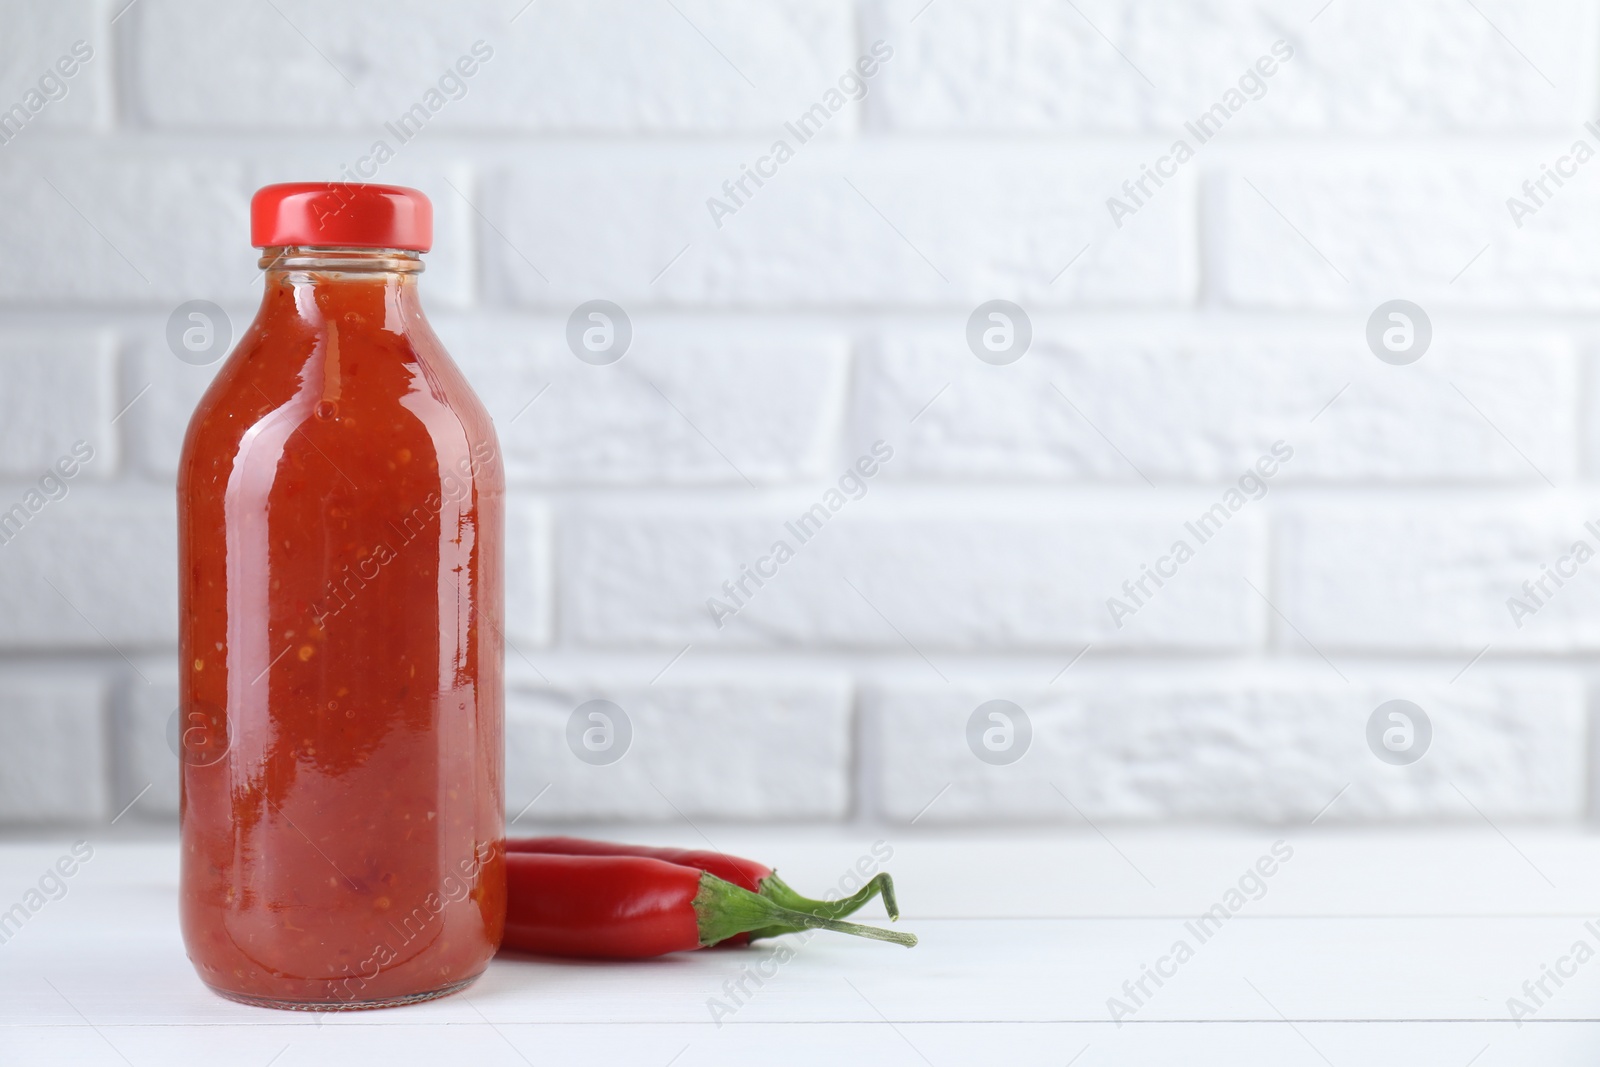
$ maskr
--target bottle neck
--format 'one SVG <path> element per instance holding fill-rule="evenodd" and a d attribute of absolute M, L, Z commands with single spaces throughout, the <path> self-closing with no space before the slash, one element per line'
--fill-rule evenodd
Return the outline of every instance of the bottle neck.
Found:
<path fill-rule="evenodd" d="M 412 250 L 303 246 L 264 247 L 258 265 L 269 273 L 310 272 L 321 274 L 418 274 L 425 269 L 419 253 Z"/>
<path fill-rule="evenodd" d="M 425 269 L 419 253 L 412 250 L 290 246 L 264 248 L 259 264 L 265 272 L 263 310 L 280 319 L 286 315 L 318 330 L 333 322 L 343 323 L 346 330 L 361 324 L 399 334 L 424 319 L 415 278 Z"/>

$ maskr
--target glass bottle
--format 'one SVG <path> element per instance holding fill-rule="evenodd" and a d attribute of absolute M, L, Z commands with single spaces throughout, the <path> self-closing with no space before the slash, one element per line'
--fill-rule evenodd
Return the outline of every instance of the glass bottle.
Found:
<path fill-rule="evenodd" d="M 421 192 L 397 187 L 314 183 L 265 187 L 252 200 L 252 235 L 266 272 L 261 309 L 201 401 L 189 425 L 179 472 L 182 927 L 188 953 L 205 984 L 228 998 L 266 1006 L 312 1010 L 390 1006 L 448 994 L 479 976 L 499 945 L 505 908 L 503 765 L 503 471 L 492 421 L 426 322 L 417 291 L 422 253 L 431 246 L 431 206 Z"/>

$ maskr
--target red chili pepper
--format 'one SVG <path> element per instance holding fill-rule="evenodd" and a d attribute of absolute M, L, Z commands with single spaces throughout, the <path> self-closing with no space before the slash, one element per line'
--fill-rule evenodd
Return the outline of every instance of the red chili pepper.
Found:
<path fill-rule="evenodd" d="M 644 958 L 711 945 L 744 932 L 771 927 L 827 929 L 909 946 L 917 942 L 913 936 L 791 910 L 705 871 L 646 856 L 580 856 L 513 851 L 507 855 L 507 916 L 503 948 L 544 954 L 593 958 Z"/>
<path fill-rule="evenodd" d="M 834 901 L 818 900 L 802 896 L 776 875 L 772 868 L 754 861 L 714 851 L 632 845 L 561 836 L 507 839 L 507 853 L 538 853 L 583 856 L 632 856 L 653 858 L 707 872 L 791 910 L 837 919 L 853 913 L 880 894 L 890 920 L 898 920 L 899 912 L 892 878 L 885 872 L 880 873 L 854 894 Z M 759 929 L 728 939 L 730 944 L 742 944 L 755 939 L 795 932 L 801 928 L 773 927 Z"/>
<path fill-rule="evenodd" d="M 507 850 L 511 852 L 533 852 L 572 855 L 611 856 L 645 856 L 706 871 L 753 892 L 758 892 L 760 881 L 773 873 L 771 868 L 759 863 L 715 851 L 633 845 L 562 836 L 543 837 L 507 839 Z"/>

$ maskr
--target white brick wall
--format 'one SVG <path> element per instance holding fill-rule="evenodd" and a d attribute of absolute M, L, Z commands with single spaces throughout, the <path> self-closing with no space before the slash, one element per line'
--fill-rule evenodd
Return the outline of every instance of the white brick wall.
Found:
<path fill-rule="evenodd" d="M 550 818 L 745 819 L 840 819 L 850 808 L 851 687 L 846 677 L 808 672 L 788 678 L 774 671 L 744 682 L 715 676 L 697 680 L 686 667 L 682 679 L 651 679 L 620 668 L 511 689 L 508 699 L 508 809 L 520 829 Z M 624 756 L 612 764 L 593 765 L 574 759 L 565 735 L 572 710 L 592 699 L 609 699 L 628 714 L 634 736 Z"/>
<path fill-rule="evenodd" d="M 846 142 L 801 145 L 792 161 L 718 229 L 704 202 L 767 148 L 766 140 L 711 146 L 693 144 L 655 160 L 562 150 L 490 175 L 485 210 L 502 232 L 485 249 L 492 296 L 513 302 L 565 311 L 599 291 L 626 305 L 807 310 L 972 306 L 1000 292 L 1046 305 L 1175 304 L 1194 295 L 1192 192 L 1175 188 L 1116 236 L 1089 250 L 1069 273 L 1052 282 L 1091 235 L 1110 228 L 1100 197 L 1124 178 L 1124 165 L 1108 154 L 1040 145 L 907 144 L 864 135 Z M 773 121 L 772 136 L 782 135 L 781 114 Z M 892 60 L 877 77 L 894 77 Z M 533 274 L 524 255 L 549 279 Z"/>
<path fill-rule="evenodd" d="M 1586 753 L 1571 744 L 1584 728 L 1583 693 L 1574 680 L 1484 675 L 1469 690 L 1403 677 L 1345 685 L 1327 672 L 1300 669 L 1288 672 L 1262 671 L 1247 681 L 1187 670 L 1156 682 L 1115 676 L 1054 687 L 999 690 L 1031 712 L 1033 744 L 1023 761 L 994 767 L 973 759 L 962 732 L 970 711 L 997 693 L 993 687 L 906 685 L 872 689 L 864 698 L 880 730 L 883 810 L 892 818 L 934 823 L 1003 817 L 1029 821 L 1161 819 L 1307 821 L 1322 812 L 1331 823 L 1396 818 L 1475 819 L 1471 806 L 1508 818 L 1577 818 L 1585 802 Z M 1362 728 L 1370 711 L 1400 691 L 1430 710 L 1436 741 L 1422 760 L 1409 768 L 1382 765 L 1367 750 Z"/>
<path fill-rule="evenodd" d="M 1589 739 L 1600 637 L 1600 558 L 1553 582 L 1578 539 L 1600 551 L 1600 325 L 1600 162 L 1586 162 L 1518 225 L 1505 204 L 1582 140 L 1600 152 L 1600 0 L 1336 1 L 932 0 L 581 0 L 226 4 L 163 0 L 0 3 L 0 122 L 14 102 L 30 117 L 0 141 L 0 829 L 107 821 L 137 796 L 127 821 L 170 822 L 178 804 L 167 731 L 175 702 L 174 473 L 187 415 L 217 368 L 182 364 L 165 347 L 166 316 L 183 300 L 216 300 L 242 332 L 257 294 L 247 198 L 266 181 L 349 176 L 381 139 L 396 150 L 374 179 L 424 187 L 437 204 L 437 246 L 423 284 L 436 326 L 497 419 L 512 484 L 508 552 L 508 805 L 520 828 L 597 819 L 962 823 L 1122 821 L 1585 821 L 1598 794 Z M 1281 40 L 1292 51 L 1218 132 L 1118 224 L 1106 208 Z M 635 335 L 622 362 L 592 367 L 566 350 L 567 315 L 596 297 L 624 305 Z M 1432 320 L 1432 347 L 1410 367 L 1379 362 L 1364 339 L 1370 313 L 1396 297 L 1421 303 Z M 1033 347 L 1012 365 L 980 362 L 965 341 L 969 314 L 991 298 L 1019 302 L 1031 317 Z M 1368 749 L 1368 717 L 1391 698 L 1423 706 L 1434 735 L 1421 761 L 1393 766 Z M 566 740 L 573 709 L 594 698 L 623 707 L 634 736 L 615 763 L 580 761 Z M 968 747 L 973 709 L 1000 698 L 1025 708 L 1032 740 L 1020 761 L 991 765 Z M 786 129 L 881 40 L 894 51 L 812 141 Z M 788 529 L 879 441 L 894 449 L 804 543 Z M 1279 443 L 1291 451 L 1212 536 L 1188 530 Z M 706 206 L 781 138 L 796 154 L 718 220 Z M 68 78 L 34 114 L 28 96 L 80 40 L 93 54 Z M 95 454 L 50 500 L 39 479 L 81 439 Z M 388 126 L 433 90 L 446 102 L 403 144 Z M 782 538 L 796 551 L 758 585 L 748 576 Z M 1147 576 L 1183 540 L 1196 550 L 1158 587 Z"/>
<path fill-rule="evenodd" d="M 117 439 L 111 420 L 116 416 L 114 358 L 108 337 L 83 331 L 0 334 L 0 472 L 7 478 L 31 480 L 82 441 L 98 443 L 94 456 L 74 479 L 99 480 L 117 473 Z"/>
<path fill-rule="evenodd" d="M 1260 570 L 1264 540 L 1257 523 L 1225 531 L 1150 608 L 1118 630 L 1103 605 L 1125 576 L 1138 576 L 1141 562 L 1155 559 L 1180 532 L 1181 522 L 1143 506 L 1062 507 L 1028 499 L 1013 501 L 951 491 L 936 509 L 862 499 L 802 544 L 790 527 L 817 501 L 794 496 L 788 505 L 750 510 L 659 508 L 596 509 L 574 514 L 561 541 L 560 610 L 573 642 L 590 647 L 616 643 L 670 649 L 692 642 L 724 647 L 848 648 L 888 653 L 1074 651 L 1086 642 L 1150 649 L 1241 651 L 1258 645 L 1266 633 L 1263 610 L 1242 580 Z M 780 539 L 797 553 L 764 588 L 747 581 L 749 604 L 719 628 L 705 602 L 752 566 Z"/>
<path fill-rule="evenodd" d="M 1324 0 L 1279 4 L 1232 0 L 1190 0 L 1182 4 L 1087 2 L 1077 6 L 1025 0 L 925 5 L 925 0 L 873 0 L 864 6 L 864 36 L 903 42 L 903 70 L 872 107 L 886 127 L 939 132 L 1112 132 L 1166 134 L 1199 112 L 1277 39 L 1287 39 L 1298 53 L 1260 105 L 1242 114 L 1253 133 L 1392 133 L 1561 131 L 1591 116 L 1593 11 L 1587 3 L 1558 0 L 1528 8 L 1507 3 L 1484 4 L 1494 21 L 1463 18 L 1451 0 L 1353 0 L 1324 8 Z M 1496 26 L 1538 60 L 1557 88 L 1535 75 L 1496 30 Z"/>
<path fill-rule="evenodd" d="M 1210 226 L 1219 298 L 1230 307 L 1267 310 L 1322 308 L 1364 311 L 1397 293 L 1430 306 L 1517 311 L 1594 310 L 1600 302 L 1600 264 L 1573 236 L 1600 227 L 1600 199 L 1583 186 L 1564 187 L 1518 229 L 1504 203 L 1509 196 L 1522 196 L 1521 181 L 1541 176 L 1540 163 L 1553 163 L 1583 131 L 1576 122 L 1562 135 L 1541 139 L 1509 159 L 1499 151 L 1429 151 L 1230 168 L 1210 178 Z"/>

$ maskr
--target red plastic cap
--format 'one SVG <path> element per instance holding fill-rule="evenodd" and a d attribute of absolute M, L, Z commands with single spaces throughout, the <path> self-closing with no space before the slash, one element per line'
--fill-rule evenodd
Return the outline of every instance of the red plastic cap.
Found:
<path fill-rule="evenodd" d="M 432 245 L 432 205 L 426 195 L 415 189 L 388 185 L 324 182 L 273 184 L 256 191 L 251 202 L 251 243 L 257 247 L 302 246 L 388 248 L 426 252 Z"/>

